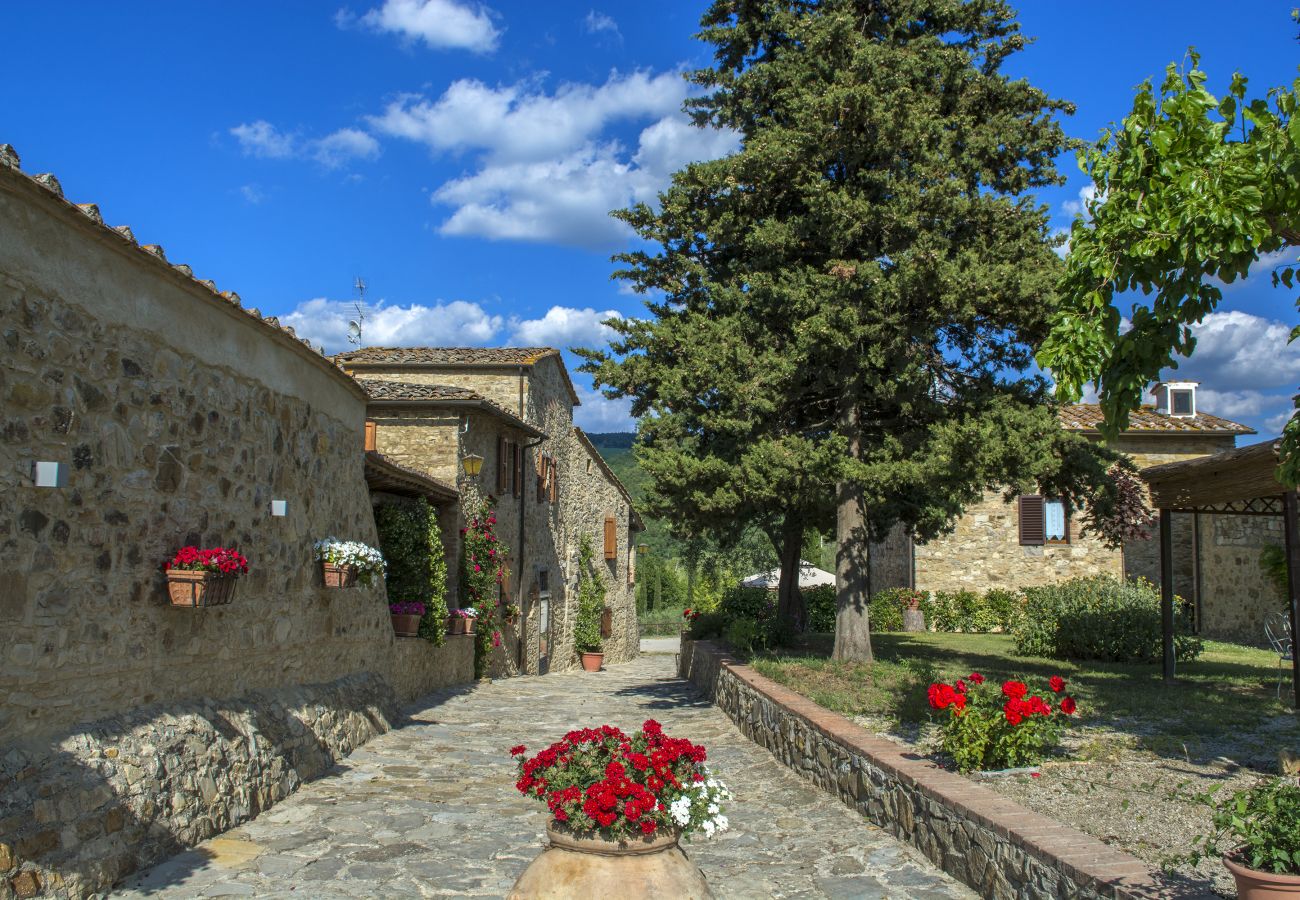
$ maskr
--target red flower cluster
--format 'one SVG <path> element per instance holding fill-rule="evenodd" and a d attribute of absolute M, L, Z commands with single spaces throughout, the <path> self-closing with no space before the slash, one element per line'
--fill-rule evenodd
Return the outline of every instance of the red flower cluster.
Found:
<path fill-rule="evenodd" d="M 684 785 L 705 779 L 701 764 L 708 758 L 705 749 L 687 740 L 665 736 L 658 722 L 647 719 L 641 731 L 630 737 L 611 725 L 574 730 L 530 759 L 519 759 L 518 791 L 545 802 L 555 821 L 579 832 L 606 829 L 615 833 L 651 835 L 660 827 L 674 827 L 668 812 L 669 803 L 679 795 Z M 523 757 L 527 749 L 521 745 L 511 749 L 512 756 Z"/>
<path fill-rule="evenodd" d="M 248 573 L 248 560 L 235 549 L 222 547 L 203 549 L 192 546 L 185 546 L 178 551 L 171 562 L 164 565 L 164 570 L 169 571 L 173 569 L 191 571 L 204 571 L 217 573 L 239 575 Z"/>
<path fill-rule="evenodd" d="M 1001 685 L 1001 693 L 1005 699 L 1002 709 L 1006 721 L 1014 727 L 1034 715 L 1050 716 L 1053 710 L 1051 704 L 1038 695 L 1030 695 L 1026 683 L 1015 680 L 1006 680 Z M 969 689 L 967 681 L 976 686 L 982 685 L 986 679 L 981 673 L 973 672 L 965 679 L 958 679 L 951 685 L 944 683 L 934 683 L 929 686 L 927 693 L 930 706 L 935 709 L 952 709 L 955 716 L 962 716 L 966 710 L 969 699 Z M 1058 710 L 1066 715 L 1073 715 L 1077 708 L 1075 700 L 1067 695 L 1059 701 Z M 1054 675 L 1048 680 L 1052 692 L 1062 693 L 1067 683 L 1060 675 Z"/>
<path fill-rule="evenodd" d="M 953 707 L 955 715 L 960 715 L 964 712 L 967 701 L 965 683 L 959 680 L 954 687 L 944 683 L 936 683 L 929 686 L 928 697 L 931 707 L 938 709 Z"/>
<path fill-rule="evenodd" d="M 701 613 L 700 611 L 688 608 L 683 611 L 683 618 L 689 622 L 693 623 L 700 617 Z"/>

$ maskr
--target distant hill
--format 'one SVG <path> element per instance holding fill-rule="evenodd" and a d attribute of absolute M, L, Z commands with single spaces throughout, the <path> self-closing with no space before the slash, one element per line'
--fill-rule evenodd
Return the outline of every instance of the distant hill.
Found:
<path fill-rule="evenodd" d="M 587 436 L 596 447 L 603 452 L 608 449 L 630 450 L 635 440 L 636 434 L 629 432 L 613 432 L 611 433 L 587 433 Z"/>

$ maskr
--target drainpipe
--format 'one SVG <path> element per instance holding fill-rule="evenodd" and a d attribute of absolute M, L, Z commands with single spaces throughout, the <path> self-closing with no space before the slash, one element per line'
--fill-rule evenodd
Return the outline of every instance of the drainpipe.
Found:
<path fill-rule="evenodd" d="M 519 636 L 525 647 L 521 653 L 520 667 L 526 669 L 526 622 L 531 610 L 527 608 L 527 594 L 525 589 L 523 567 L 526 537 L 525 520 L 526 499 L 528 492 L 523 475 L 527 471 L 526 460 L 526 451 L 541 445 L 543 438 L 520 447 L 521 458 L 519 462 L 520 476 L 518 555 L 520 569 L 517 588 L 519 601 L 518 605 L 521 611 L 520 622 L 524 629 L 524 635 Z"/>

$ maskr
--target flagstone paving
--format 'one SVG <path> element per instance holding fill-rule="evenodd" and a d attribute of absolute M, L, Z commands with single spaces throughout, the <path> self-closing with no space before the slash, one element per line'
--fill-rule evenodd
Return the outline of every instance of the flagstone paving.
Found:
<path fill-rule="evenodd" d="M 714 840 L 684 844 L 719 898 L 951 898 L 975 896 L 912 850 L 793 774 L 738 732 L 728 719 L 674 675 L 672 655 L 654 654 L 597 674 L 573 673 L 508 679 L 430 695 L 410 710 L 407 722 L 354 752 L 335 772 L 306 786 L 258 819 L 136 875 L 114 897 L 301 897 L 326 898 L 475 896 L 502 897 L 543 844 L 545 808 L 518 795 L 508 749 L 519 742 L 534 747 L 552 742 L 570 728 L 610 722 L 630 731 L 650 716 L 709 749 L 709 766 L 729 785 L 735 797 L 727 809 L 732 829 Z"/>

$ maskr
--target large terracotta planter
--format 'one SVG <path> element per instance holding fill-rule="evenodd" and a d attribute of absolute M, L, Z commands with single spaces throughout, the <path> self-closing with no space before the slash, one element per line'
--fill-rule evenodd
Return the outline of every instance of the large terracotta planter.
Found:
<path fill-rule="evenodd" d="M 347 565 L 339 566 L 327 563 L 322 563 L 322 570 L 324 586 L 328 588 L 342 589 L 351 588 L 356 585 L 358 577 L 358 570 L 356 566 Z"/>
<path fill-rule="evenodd" d="M 475 623 L 476 619 L 473 617 L 466 617 L 461 620 L 464 624 L 464 634 L 475 634 Z"/>
<path fill-rule="evenodd" d="M 1275 874 L 1246 868 L 1242 863 L 1239 855 L 1235 853 L 1224 857 L 1223 862 L 1236 881 L 1239 900 L 1300 900 L 1300 875 Z"/>
<path fill-rule="evenodd" d="M 700 870 L 679 847 L 676 833 L 619 841 L 610 840 L 596 836 L 580 837 L 551 823 L 547 830 L 549 845 L 525 870 L 508 895 L 509 900 L 557 900 L 582 897 L 615 897 L 625 900 L 641 898 L 673 898 L 677 900 L 704 900 L 713 896 Z"/>
<path fill-rule="evenodd" d="M 237 579 L 236 575 L 210 572 L 174 569 L 166 572 L 169 595 L 172 607 L 187 608 L 209 607 L 227 604 L 232 601 Z"/>
<path fill-rule="evenodd" d="M 448 629 L 447 633 L 453 635 L 461 635 L 465 634 L 465 627 L 463 618 L 456 616 L 448 616 Z"/>
<path fill-rule="evenodd" d="M 597 672 L 602 668 L 604 654 L 599 652 L 598 653 L 582 652 L 580 655 L 583 669 L 588 672 Z"/>
<path fill-rule="evenodd" d="M 391 613 L 391 617 L 395 636 L 412 637 L 417 637 L 420 623 L 422 616 L 418 614 L 401 614 Z"/>

